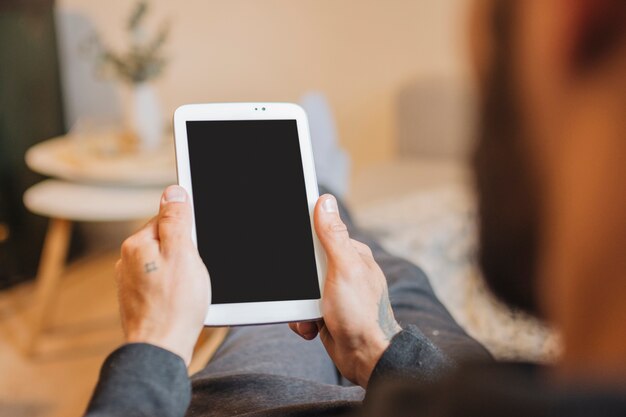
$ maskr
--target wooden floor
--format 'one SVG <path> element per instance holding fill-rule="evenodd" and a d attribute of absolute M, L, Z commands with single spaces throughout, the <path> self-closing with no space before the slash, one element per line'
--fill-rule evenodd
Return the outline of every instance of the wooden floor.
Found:
<path fill-rule="evenodd" d="M 32 284 L 22 285 L 0 294 L 0 417 L 14 417 L 29 416 L 36 417 L 79 416 L 83 411 L 95 384 L 102 361 L 122 340 L 117 309 L 113 270 L 118 256 L 117 250 L 85 257 L 69 266 L 63 278 L 62 287 L 50 317 L 51 325 L 38 344 L 38 352 L 32 357 L 27 357 L 23 352 L 27 340 L 32 292 Z"/>

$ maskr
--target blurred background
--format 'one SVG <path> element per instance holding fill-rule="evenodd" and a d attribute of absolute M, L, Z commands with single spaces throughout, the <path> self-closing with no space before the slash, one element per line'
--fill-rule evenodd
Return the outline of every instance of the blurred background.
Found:
<path fill-rule="evenodd" d="M 465 0 L 422 1 L 396 0 L 385 2 L 372 0 L 358 1 L 313 0 L 292 2 L 284 0 L 236 1 L 186 1 L 182 4 L 164 1 L 153 1 L 153 22 L 170 21 L 171 29 L 165 52 L 169 60 L 167 69 L 155 84 L 168 119 L 176 107 L 184 103 L 214 101 L 297 101 L 306 91 L 315 90 L 323 92 L 332 106 L 343 147 L 348 151 L 357 170 L 393 158 L 398 152 L 396 117 L 398 93 L 410 82 L 434 78 L 464 84 L 468 77 L 465 55 Z M 113 46 L 123 47 L 127 37 L 122 28 L 129 12 L 129 2 L 118 0 L 103 3 L 80 0 L 57 1 L 58 9 L 84 14 Z"/>
<path fill-rule="evenodd" d="M 175 180 L 170 119 L 175 108 L 186 103 L 234 101 L 299 101 L 309 115 L 319 180 L 346 199 L 358 223 L 377 236 L 390 250 L 421 265 L 430 276 L 436 291 L 458 321 L 499 358 L 549 360 L 559 351 L 555 335 L 541 325 L 496 303 L 485 291 L 473 259 L 475 247 L 474 198 L 465 160 L 472 143 L 476 105 L 467 53 L 467 0 L 227 0 L 150 1 L 2 0 L 0 12 L 0 416 L 80 416 L 92 391 L 102 359 L 121 341 L 112 271 L 122 239 L 157 210 L 160 190 Z M 219 334 L 207 331 L 198 350 L 198 367 L 219 344 Z"/>

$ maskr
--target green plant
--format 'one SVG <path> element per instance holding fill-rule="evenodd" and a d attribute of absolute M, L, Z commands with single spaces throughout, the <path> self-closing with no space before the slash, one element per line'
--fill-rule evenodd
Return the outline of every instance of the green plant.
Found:
<path fill-rule="evenodd" d="M 137 84 L 152 80 L 162 73 L 167 63 L 162 51 L 169 34 L 169 24 L 163 22 L 154 36 L 150 38 L 146 35 L 145 24 L 145 18 L 149 11 L 150 6 L 148 0 L 140 0 L 136 4 L 129 18 L 126 26 L 130 39 L 129 49 L 122 52 L 115 51 L 103 43 L 98 33 L 94 33 L 91 43 L 95 52 L 96 65 L 99 72 L 106 77 L 116 78 L 130 84 Z"/>

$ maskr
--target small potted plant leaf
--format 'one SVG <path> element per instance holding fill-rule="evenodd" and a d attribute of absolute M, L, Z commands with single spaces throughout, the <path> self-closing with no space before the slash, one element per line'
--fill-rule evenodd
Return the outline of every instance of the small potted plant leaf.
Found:
<path fill-rule="evenodd" d="M 101 75 L 118 80 L 126 86 L 130 93 L 130 97 L 126 99 L 125 123 L 127 131 L 138 141 L 140 149 L 149 150 L 159 148 L 163 137 L 163 122 L 161 108 L 152 82 L 160 76 L 166 67 L 167 61 L 163 51 L 169 32 L 169 24 L 163 23 L 153 35 L 149 36 L 144 23 L 150 8 L 148 0 L 140 0 L 136 4 L 128 20 L 126 27 L 129 37 L 128 47 L 122 51 L 115 50 L 104 44 L 97 32 L 92 39 L 92 43 L 98 71 Z"/>

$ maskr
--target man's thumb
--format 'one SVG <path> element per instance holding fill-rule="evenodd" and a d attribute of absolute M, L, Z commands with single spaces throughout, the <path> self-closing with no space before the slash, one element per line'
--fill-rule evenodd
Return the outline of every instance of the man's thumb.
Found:
<path fill-rule="evenodd" d="M 340 218 L 337 201 L 332 195 L 327 194 L 320 197 L 316 205 L 314 216 L 316 233 L 326 253 L 329 264 L 333 264 L 336 266 L 348 266 L 355 260 L 360 260 L 356 251 L 353 246 L 346 226 Z"/>
<path fill-rule="evenodd" d="M 192 220 L 192 216 L 191 207 L 187 193 L 182 187 L 175 185 L 171 185 L 165 190 L 162 197 L 158 219 L 158 230 L 159 238 L 162 247 L 168 248 L 175 247 L 182 242 L 191 238 Z"/>

